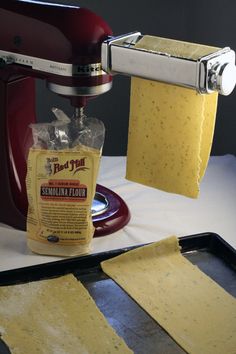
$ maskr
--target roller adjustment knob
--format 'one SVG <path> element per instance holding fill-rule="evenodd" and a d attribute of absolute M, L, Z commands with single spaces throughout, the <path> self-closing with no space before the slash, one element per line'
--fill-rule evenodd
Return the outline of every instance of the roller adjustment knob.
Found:
<path fill-rule="evenodd" d="M 216 63 L 210 71 L 210 75 L 209 86 L 213 91 L 217 91 L 221 94 L 225 96 L 231 94 L 235 87 L 236 83 L 236 67 L 234 63 L 223 63 L 225 64 Z"/>

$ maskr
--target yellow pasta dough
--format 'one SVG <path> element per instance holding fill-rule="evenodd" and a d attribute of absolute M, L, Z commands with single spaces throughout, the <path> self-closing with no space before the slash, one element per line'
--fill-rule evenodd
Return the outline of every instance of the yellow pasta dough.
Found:
<path fill-rule="evenodd" d="M 138 78 L 132 78 L 131 87 L 129 133 L 128 139 L 127 162 L 126 179 L 173 193 L 181 194 L 195 199 L 199 193 L 199 184 L 207 166 L 211 149 L 214 130 L 218 95 L 215 93 L 207 95 L 202 95 L 191 89 Z M 217 48 L 187 44 L 178 49 L 178 56 L 181 49 L 185 57 L 197 57 Z M 146 36 L 136 46 L 155 51 L 159 47 L 163 50 L 168 47 L 169 41 L 164 39 L 164 45 L 159 38 Z M 171 55 L 178 47 L 168 48 Z"/>
<path fill-rule="evenodd" d="M 164 240 L 133 250 L 114 258 L 101 263 L 103 271 L 116 281 L 122 288 L 168 332 L 183 349 L 192 354 L 236 354 L 236 299 L 228 293 L 184 257 L 180 252 L 177 238 L 173 236 Z"/>
<path fill-rule="evenodd" d="M 123 340 L 119 337 L 108 323 L 82 284 L 72 275 L 69 275 L 58 278 L 11 286 L 0 287 L 0 327 L 1 337 L 9 347 L 12 354 L 97 354 L 132 353 Z"/>
<path fill-rule="evenodd" d="M 144 50 L 162 53 L 166 53 L 169 55 L 179 58 L 181 58 L 197 60 L 203 57 L 207 56 L 220 50 L 219 47 L 210 46 L 194 43 L 181 41 L 168 38 L 159 37 L 155 36 L 145 35 L 142 39 L 137 42 L 136 47 Z"/>

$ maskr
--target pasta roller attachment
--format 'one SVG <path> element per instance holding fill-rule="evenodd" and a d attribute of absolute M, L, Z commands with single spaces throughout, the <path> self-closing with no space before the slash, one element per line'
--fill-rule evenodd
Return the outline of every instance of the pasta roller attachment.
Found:
<path fill-rule="evenodd" d="M 142 36 L 140 32 L 135 32 L 117 37 L 111 37 L 104 41 L 102 45 L 102 67 L 106 72 L 115 74 L 116 73 L 135 76 L 191 88 L 203 94 L 216 91 L 223 95 L 229 95 L 235 87 L 236 81 L 235 52 L 228 47 L 221 49 L 221 48 L 202 45 L 158 37 Z M 149 49 L 147 43 L 150 43 L 152 50 Z"/>

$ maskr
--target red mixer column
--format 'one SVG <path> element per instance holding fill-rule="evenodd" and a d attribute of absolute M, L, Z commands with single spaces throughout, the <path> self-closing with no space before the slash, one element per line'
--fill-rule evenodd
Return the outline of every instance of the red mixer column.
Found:
<path fill-rule="evenodd" d="M 26 168 L 26 161 L 28 150 L 32 144 L 29 124 L 35 121 L 34 100 L 34 79 L 21 77 L 6 81 L 0 80 L 0 206 L 1 212 L 0 217 L 0 221 L 21 229 L 25 229 L 25 218 L 27 211 L 27 200 L 25 184 Z"/>

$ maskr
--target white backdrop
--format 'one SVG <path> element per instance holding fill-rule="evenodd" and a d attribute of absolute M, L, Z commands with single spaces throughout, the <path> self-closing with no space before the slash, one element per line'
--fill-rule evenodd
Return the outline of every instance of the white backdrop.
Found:
<path fill-rule="evenodd" d="M 213 232 L 217 233 L 236 249 L 236 157 L 229 155 L 218 157 L 211 157 L 206 173 L 201 184 L 200 197 L 196 200 L 164 192 L 130 182 L 125 179 L 125 157 L 102 157 L 98 182 L 118 193 L 126 202 L 131 212 L 131 219 L 128 225 L 121 230 L 111 235 L 93 239 L 92 243 L 93 253 L 156 241 L 173 234 L 179 237 L 204 232 Z M 28 251 L 26 244 L 26 233 L 1 225 L 0 230 L 0 271 L 59 260 L 59 257 L 40 256 Z"/>

